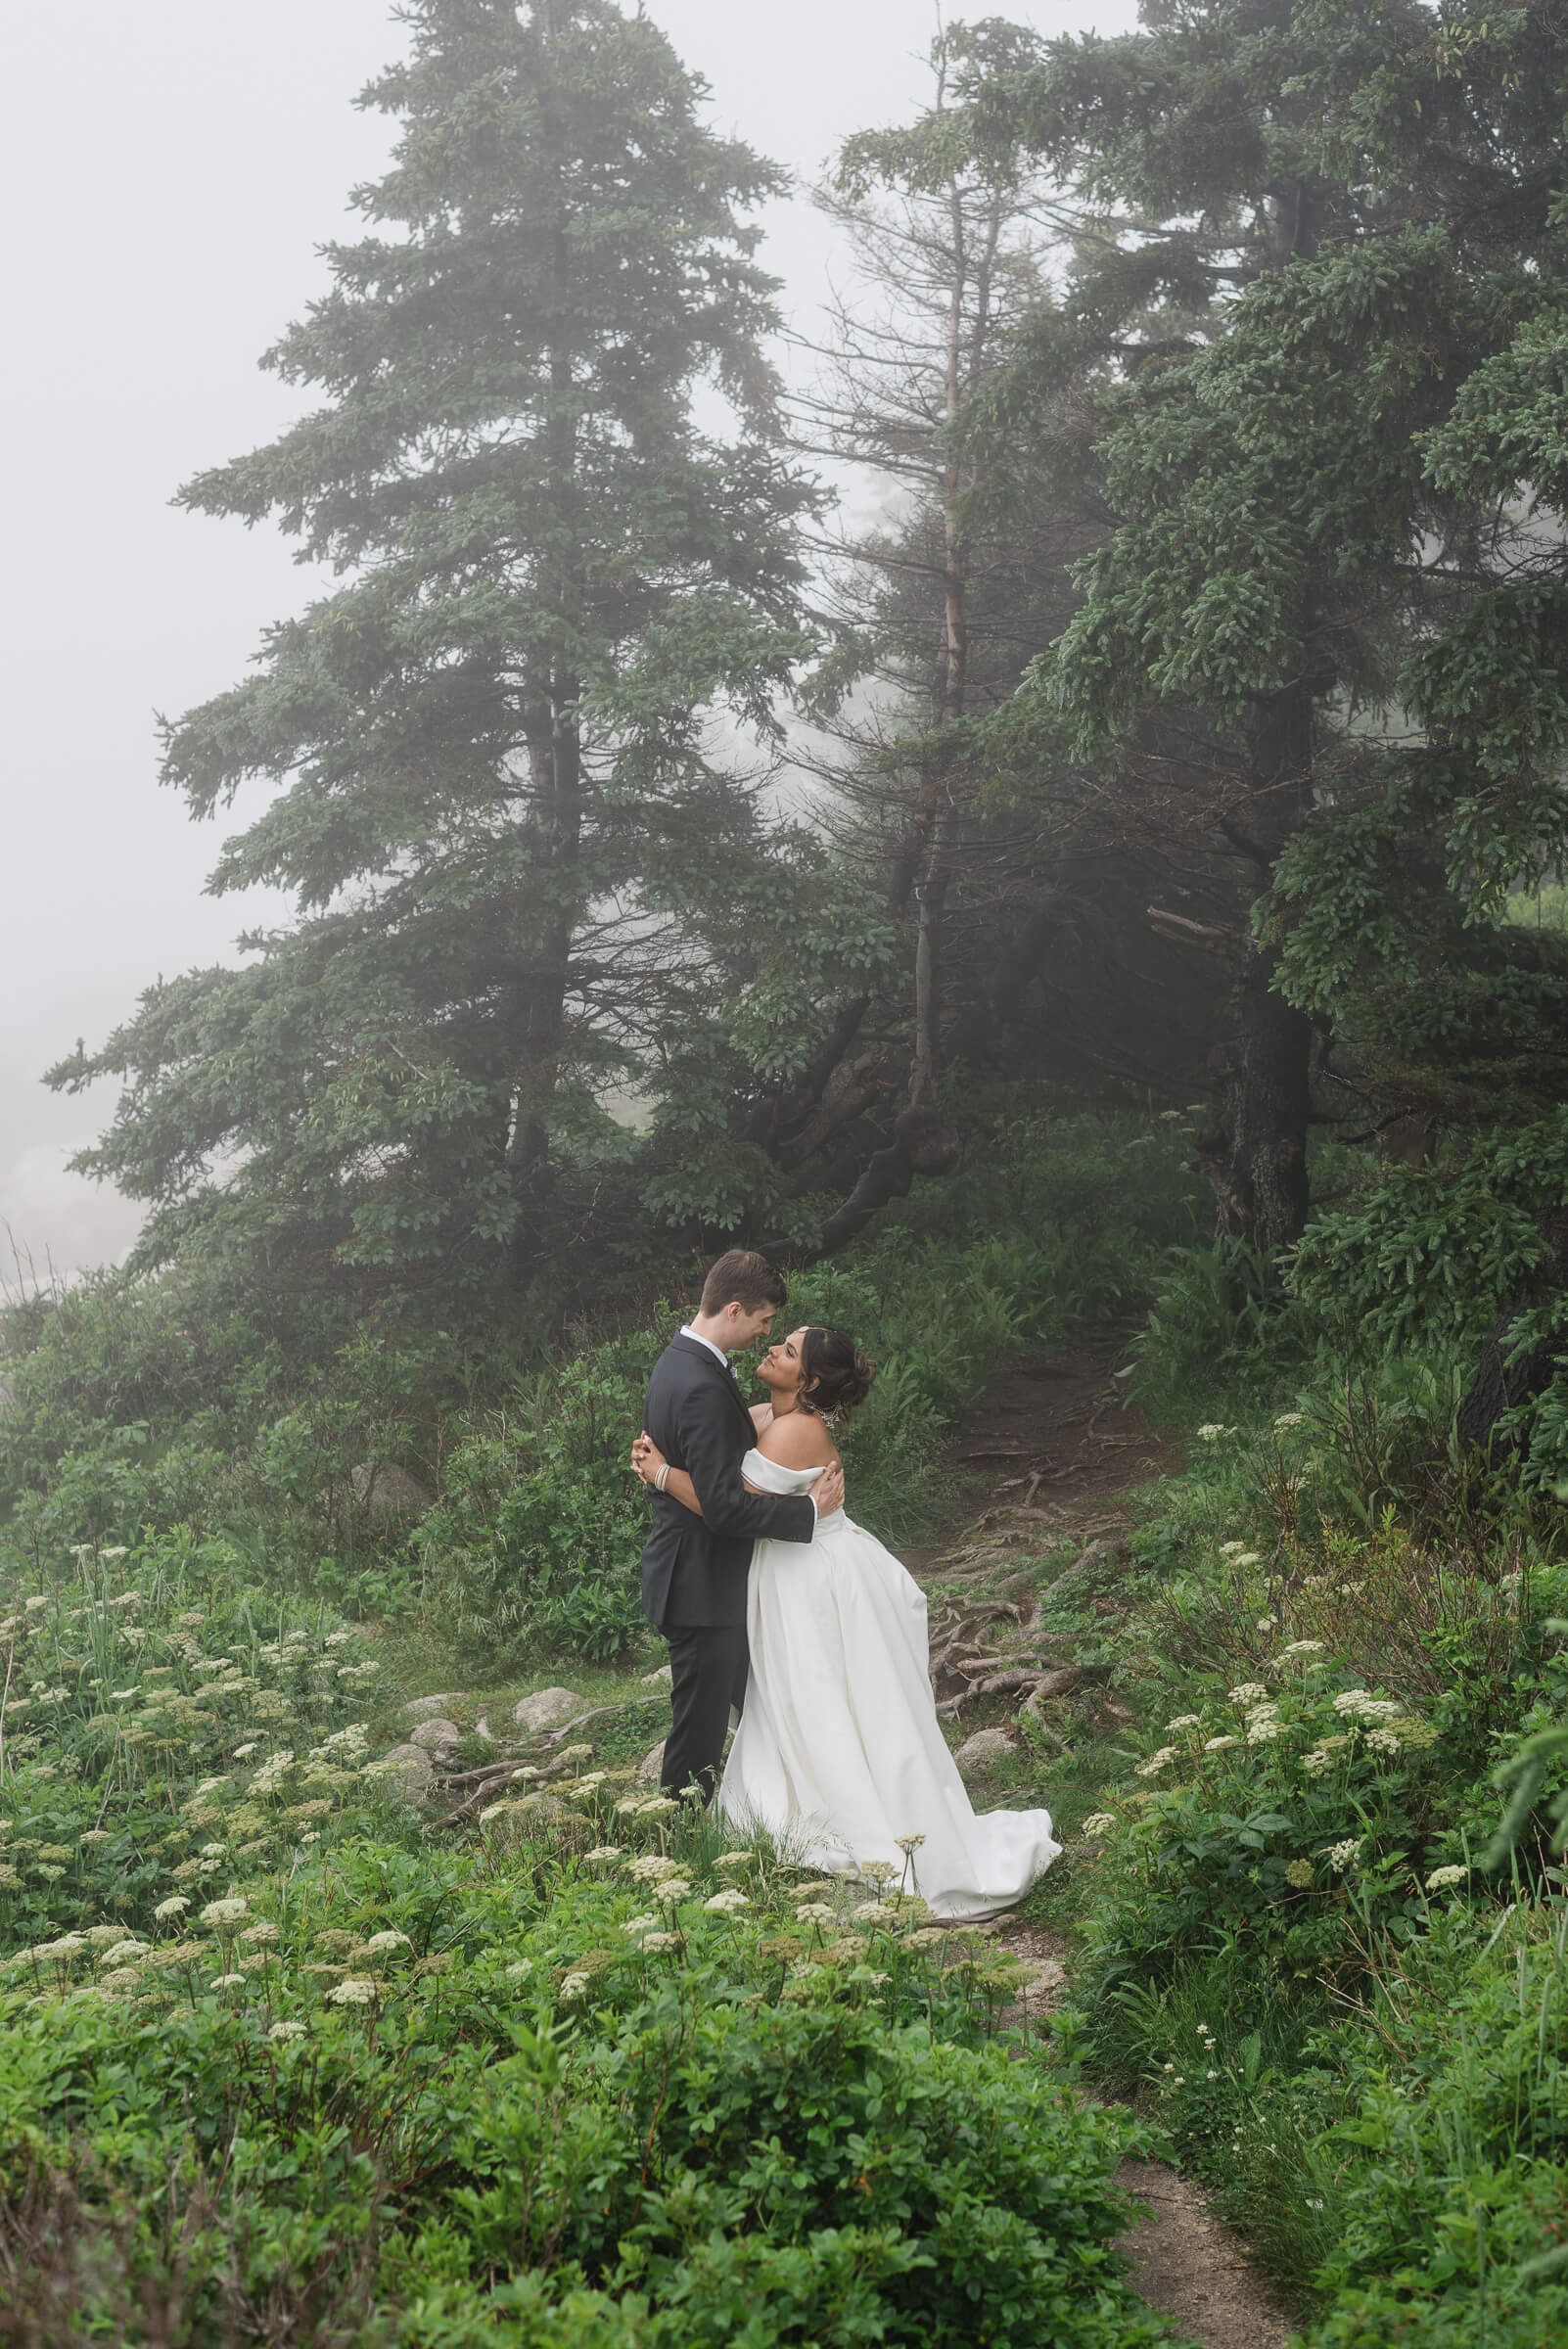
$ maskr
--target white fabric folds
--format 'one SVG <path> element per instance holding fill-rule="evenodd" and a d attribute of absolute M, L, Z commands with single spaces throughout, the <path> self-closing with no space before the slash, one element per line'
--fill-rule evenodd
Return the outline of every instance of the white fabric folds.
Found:
<path fill-rule="evenodd" d="M 717 1798 L 721 1814 L 738 1826 L 765 1825 L 807 1865 L 837 1873 L 873 1860 L 905 1869 L 899 1838 L 924 1837 L 913 1856 L 918 1890 L 939 1917 L 977 1920 L 1016 1904 L 1060 1852 L 1047 1811 L 996 1812 L 977 1818 L 941 1729 L 930 1684 L 926 1598 L 911 1575 L 879 1542 L 842 1511 L 820 1521 L 811 1545 L 762 1541 L 754 1549 L 749 1588 L 750 1686 Z M 806 1493 L 821 1471 L 785 1469 L 752 1449 L 742 1466 L 747 1483 L 769 1493 Z"/>

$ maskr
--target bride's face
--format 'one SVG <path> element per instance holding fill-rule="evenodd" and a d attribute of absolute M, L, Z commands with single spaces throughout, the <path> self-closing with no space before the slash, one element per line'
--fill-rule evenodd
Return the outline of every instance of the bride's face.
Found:
<path fill-rule="evenodd" d="M 759 1363 L 758 1374 L 777 1400 L 798 1396 L 804 1379 L 804 1348 L 807 1325 L 802 1325 L 770 1348 Z"/>

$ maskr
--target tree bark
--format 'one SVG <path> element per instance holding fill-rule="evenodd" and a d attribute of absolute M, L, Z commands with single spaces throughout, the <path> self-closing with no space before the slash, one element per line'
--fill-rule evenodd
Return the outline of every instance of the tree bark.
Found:
<path fill-rule="evenodd" d="M 1505 1411 L 1536 1399 L 1559 1376 L 1558 1357 L 1568 1350 L 1562 1338 L 1548 1339 L 1515 1361 L 1508 1360 L 1508 1333 L 1521 1316 L 1568 1289 L 1568 1205 L 1554 1205 L 1536 1217 L 1543 1243 L 1542 1262 L 1536 1274 L 1509 1298 L 1484 1340 L 1472 1381 L 1459 1405 L 1456 1423 L 1458 1438 L 1467 1449 L 1483 1451 L 1496 1460 L 1516 1449 L 1517 1439 L 1499 1436 L 1498 1425 Z"/>

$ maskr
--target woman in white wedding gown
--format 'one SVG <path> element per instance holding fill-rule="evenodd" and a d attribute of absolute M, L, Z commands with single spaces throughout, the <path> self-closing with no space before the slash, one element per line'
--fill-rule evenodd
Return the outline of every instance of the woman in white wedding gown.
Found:
<path fill-rule="evenodd" d="M 738 1827 L 766 1826 L 812 1867 L 838 1873 L 882 1861 L 903 1875 L 908 1843 L 919 1892 L 939 1917 L 977 1920 L 1016 1904 L 1060 1852 L 1046 1811 L 974 1813 L 937 1718 L 930 1681 L 926 1596 L 899 1561 L 843 1509 L 822 1520 L 809 1546 L 762 1540 L 754 1546 L 747 1605 L 752 1677 L 717 1798 L 720 1814 Z M 758 1440 L 742 1465 L 747 1485 L 770 1493 L 806 1493 L 836 1455 L 828 1416 L 863 1401 L 875 1371 L 843 1333 L 807 1325 L 773 1347 L 759 1366 L 773 1401 L 753 1410 Z M 667 1463 L 645 1435 L 633 1451 L 639 1474 L 650 1484 Z M 664 1489 L 700 1514 L 689 1477 L 670 1468 Z"/>

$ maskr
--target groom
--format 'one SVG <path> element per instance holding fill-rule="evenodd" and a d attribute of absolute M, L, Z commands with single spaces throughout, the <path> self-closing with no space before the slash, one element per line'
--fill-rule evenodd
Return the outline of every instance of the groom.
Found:
<path fill-rule="evenodd" d="M 753 1251 L 732 1250 L 719 1259 L 707 1276 L 698 1313 L 667 1348 L 652 1373 L 642 1424 L 670 1464 L 689 1473 L 704 1512 L 699 1518 L 664 1493 L 653 1494 L 654 1520 L 642 1556 L 643 1612 L 669 1641 L 672 1680 L 672 1719 L 661 1773 L 664 1791 L 678 1796 L 694 1780 L 713 1799 L 731 1707 L 742 1708 L 748 1676 L 747 1585 L 753 1543 L 761 1539 L 810 1543 L 818 1517 L 843 1507 L 844 1480 L 839 1466 L 823 1472 L 813 1497 L 748 1494 L 741 1476 L 742 1459 L 755 1441 L 754 1425 L 727 1357 L 766 1336 L 787 1296 L 783 1280 L 766 1259 Z"/>

